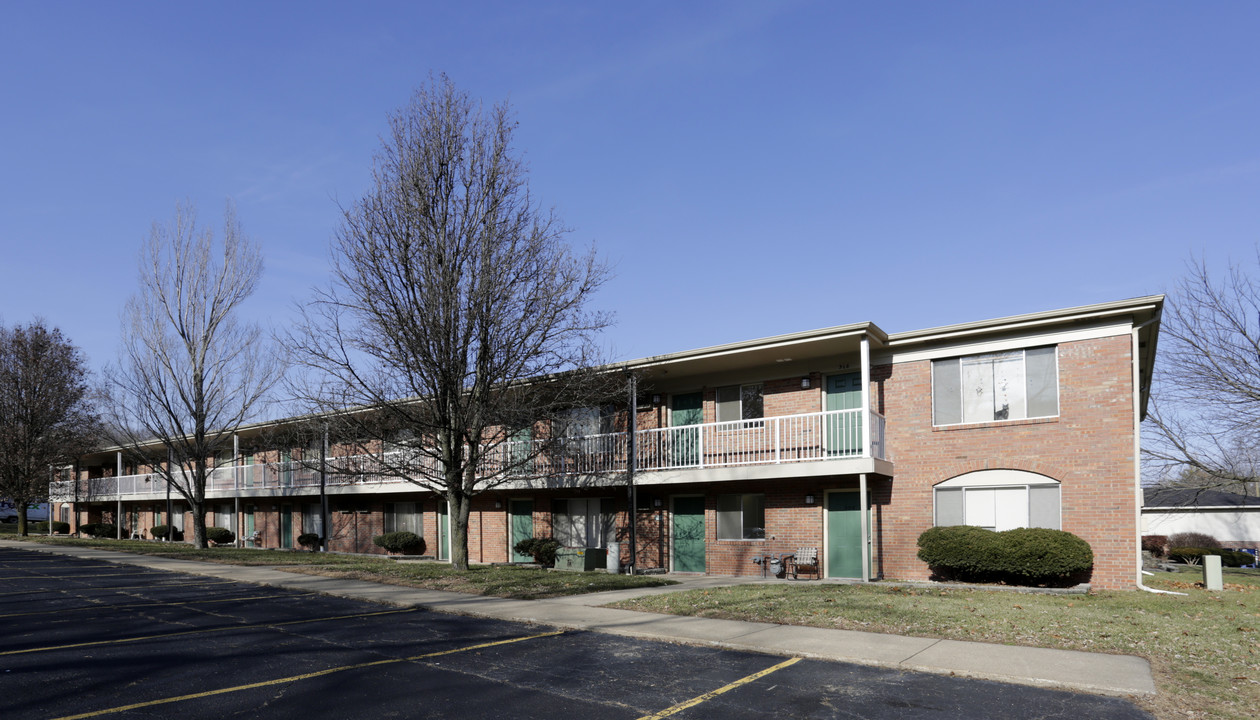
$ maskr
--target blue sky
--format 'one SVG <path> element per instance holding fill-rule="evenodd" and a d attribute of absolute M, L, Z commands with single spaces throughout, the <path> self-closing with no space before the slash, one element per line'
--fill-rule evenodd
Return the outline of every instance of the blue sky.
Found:
<path fill-rule="evenodd" d="M 1231 259 L 1253 263 L 1260 224 L 1260 3 L 725 2 L 547 3 L 9 2 L 0 5 L 0 317 L 7 324 L 42 316 L 86 350 L 94 368 L 114 359 L 122 305 L 135 288 L 136 253 L 152 222 L 168 220 L 182 198 L 196 203 L 203 223 L 218 224 L 225 199 L 233 198 L 246 232 L 264 245 L 268 273 L 246 314 L 283 328 L 296 302 L 326 280 L 328 247 L 343 205 L 362 194 L 387 116 L 435 71 L 489 104 L 509 100 L 520 123 L 516 141 L 530 166 L 533 191 L 571 226 L 574 244 L 595 243 L 617 273 L 595 301 L 619 320 L 607 337 L 613 356 L 624 359 L 868 319 L 893 332 L 1171 291 L 1193 252 L 1219 267 Z"/>

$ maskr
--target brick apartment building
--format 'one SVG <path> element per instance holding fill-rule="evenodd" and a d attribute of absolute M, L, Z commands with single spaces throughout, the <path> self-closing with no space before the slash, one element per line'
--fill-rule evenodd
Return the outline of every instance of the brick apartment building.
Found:
<path fill-rule="evenodd" d="M 638 376 L 633 509 L 628 496 L 629 404 L 575 409 L 566 431 L 583 453 L 548 463 L 475 498 L 468 528 L 471 562 L 520 562 L 511 547 L 526 536 L 553 536 L 566 545 L 602 548 L 617 542 L 623 564 L 630 564 L 629 527 L 634 522 L 636 568 L 728 575 L 762 574 L 755 560 L 812 546 L 819 549 L 825 577 L 925 580 L 929 569 L 915 557 L 917 536 L 932 525 L 970 524 L 998 529 L 1029 526 L 1065 529 L 1090 542 L 1096 557 L 1091 583 L 1097 588 L 1133 588 L 1139 577 L 1139 423 L 1145 412 L 1163 297 L 1156 296 L 889 335 L 867 322 L 658 356 L 609 367 Z M 209 525 L 225 527 L 263 547 L 293 547 L 300 532 L 327 535 L 329 551 L 380 553 L 370 540 L 384 531 L 407 529 L 424 537 L 428 555 L 449 558 L 449 524 L 444 501 L 435 493 L 395 479 L 326 475 L 327 517 L 322 513 L 318 469 L 294 450 L 266 446 L 268 431 L 286 420 L 243 428 L 233 455 L 219 459 L 207 487 Z M 167 491 L 159 478 L 127 465 L 115 450 L 85 456 L 50 487 L 54 516 L 72 524 L 121 520 L 120 534 L 149 537 L 149 529 L 167 520 Z M 183 526 L 185 512 L 174 502 L 173 524 Z"/>

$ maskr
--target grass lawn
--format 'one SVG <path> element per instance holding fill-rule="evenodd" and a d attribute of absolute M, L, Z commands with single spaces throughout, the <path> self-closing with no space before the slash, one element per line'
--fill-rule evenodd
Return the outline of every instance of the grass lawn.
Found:
<path fill-rule="evenodd" d="M 1260 709 L 1260 573 L 1255 570 L 1225 570 L 1225 591 L 1210 593 L 1194 585 L 1202 571 L 1148 577 L 1147 586 L 1189 593 L 1186 597 L 1130 591 L 1067 596 L 956 589 L 914 589 L 879 586 L 804 584 L 749 585 L 665 594 L 617 603 L 614 608 L 919 636 L 1139 655 L 1150 660 L 1159 695 L 1139 702 L 1160 718 L 1255 718 Z"/>
<path fill-rule="evenodd" d="M 677 584 L 661 577 L 616 575 L 601 573 L 560 572 L 513 566 L 474 566 L 466 573 L 454 571 L 447 563 L 427 562 L 399 562 L 380 557 L 316 553 L 301 551 L 218 548 L 199 550 L 186 543 L 162 543 L 150 541 L 80 539 L 63 537 L 31 536 L 28 541 L 49 544 L 97 548 L 139 554 L 236 565 L 281 566 L 287 571 L 326 576 L 366 580 L 427 589 L 442 590 L 519 599 L 539 599 L 637 587 L 650 587 Z"/>

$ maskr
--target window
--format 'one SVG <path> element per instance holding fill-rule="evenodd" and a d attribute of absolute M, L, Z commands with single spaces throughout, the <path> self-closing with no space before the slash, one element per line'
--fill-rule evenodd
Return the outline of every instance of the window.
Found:
<path fill-rule="evenodd" d="M 214 526 L 224 528 L 236 532 L 233 505 L 227 504 L 222 504 L 217 507 L 214 513 L 213 522 Z"/>
<path fill-rule="evenodd" d="M 564 547 L 594 547 L 605 548 L 609 542 L 616 542 L 615 503 L 612 498 L 598 498 L 584 499 L 557 499 L 553 505 L 553 537 Z"/>
<path fill-rule="evenodd" d="M 934 488 L 935 504 L 935 522 L 936 526 L 971 525 L 999 531 L 1024 527 L 1060 529 L 1060 484 L 1051 478 L 1030 472 L 1011 470 L 991 470 L 972 472 L 939 484 Z"/>
<path fill-rule="evenodd" d="M 1059 412 L 1056 348 L 1052 346 L 939 360 L 932 362 L 933 394 L 933 421 L 936 426 L 1057 416 Z"/>
<path fill-rule="evenodd" d="M 748 385 L 720 387 L 717 391 L 717 422 L 727 422 L 745 420 L 756 420 L 764 417 L 763 384 L 750 384 Z"/>
<path fill-rule="evenodd" d="M 323 521 L 320 503 L 308 503 L 303 506 L 302 515 L 302 533 L 313 533 L 323 537 Z"/>
<path fill-rule="evenodd" d="M 765 496 L 761 494 L 732 494 L 719 496 L 717 509 L 718 513 L 718 540 L 764 539 L 764 508 Z"/>
<path fill-rule="evenodd" d="M 422 521 L 422 515 L 416 511 L 416 502 L 400 502 L 398 503 L 386 503 L 384 510 L 384 532 L 409 531 L 419 536 L 423 536 Z"/>
<path fill-rule="evenodd" d="M 584 437 L 615 432 L 615 409 L 611 404 L 598 407 L 585 407 L 573 408 L 563 412 L 557 420 L 558 434 L 564 437 Z"/>

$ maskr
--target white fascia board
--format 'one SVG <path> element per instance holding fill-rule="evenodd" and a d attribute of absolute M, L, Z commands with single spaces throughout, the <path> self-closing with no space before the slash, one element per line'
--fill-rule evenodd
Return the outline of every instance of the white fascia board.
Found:
<path fill-rule="evenodd" d="M 1124 320 L 1081 328 L 1038 328 L 997 339 L 977 342 L 963 337 L 927 348 L 912 350 L 898 351 L 894 348 L 877 354 L 872 359 L 873 364 L 897 364 L 965 355 L 1007 351 L 1032 347 L 1126 335 L 1131 331 L 1132 323 L 1128 318 Z"/>

